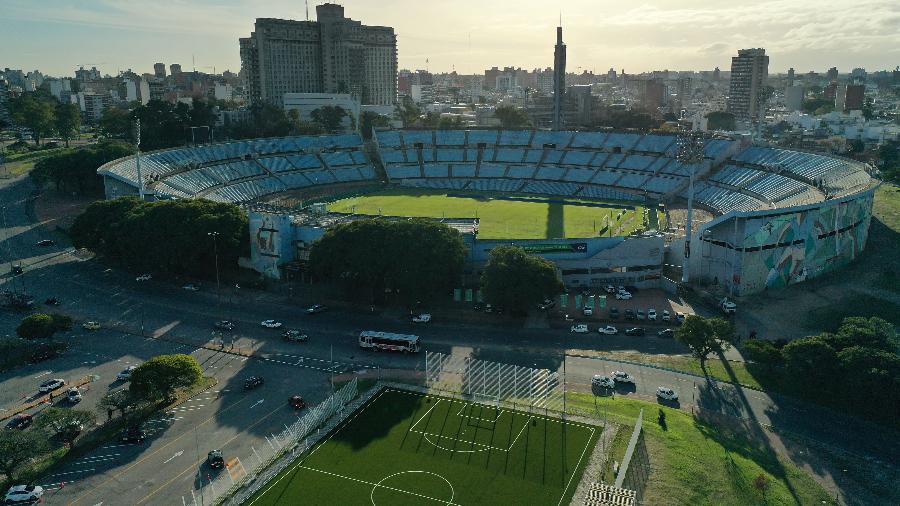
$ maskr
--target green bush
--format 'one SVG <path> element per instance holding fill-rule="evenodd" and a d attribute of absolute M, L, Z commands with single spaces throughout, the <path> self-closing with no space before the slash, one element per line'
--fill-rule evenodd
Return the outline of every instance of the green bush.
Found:
<path fill-rule="evenodd" d="M 191 387 L 202 379 L 202 369 L 194 357 L 184 354 L 173 354 L 171 355 L 159 355 L 138 366 L 131 376 L 129 389 L 135 398 L 149 400 L 164 400 L 171 399 L 177 389 Z"/>
<path fill-rule="evenodd" d="M 35 313 L 24 318 L 16 330 L 17 335 L 25 339 L 45 339 L 51 337 L 57 329 L 52 316 L 44 313 Z"/>
<path fill-rule="evenodd" d="M 759 364 L 771 367 L 779 365 L 783 362 L 781 351 L 772 341 L 756 339 L 750 339 L 743 343 L 743 350 L 749 359 Z"/>

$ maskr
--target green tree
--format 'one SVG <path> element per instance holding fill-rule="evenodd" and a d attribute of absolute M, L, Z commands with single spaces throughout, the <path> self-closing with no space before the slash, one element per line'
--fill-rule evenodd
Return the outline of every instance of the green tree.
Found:
<path fill-rule="evenodd" d="M 138 366 L 132 374 L 129 389 L 136 398 L 152 400 L 166 400 L 171 399 L 177 390 L 191 387 L 199 382 L 202 377 L 202 369 L 194 357 L 184 354 L 175 354 L 171 355 L 159 355 Z"/>
<path fill-rule="evenodd" d="M 39 313 L 35 313 L 24 318 L 16 329 L 16 334 L 25 339 L 44 339 L 52 337 L 56 330 L 53 319 L 49 314 Z"/>
<path fill-rule="evenodd" d="M 735 117 L 733 114 L 722 111 L 714 111 L 709 113 L 705 116 L 707 120 L 707 126 L 709 130 L 715 130 L 732 131 L 736 129 Z"/>
<path fill-rule="evenodd" d="M 302 120 L 297 109 L 293 109 L 287 112 L 287 117 L 291 125 L 291 135 L 320 135 L 325 133 L 325 129 L 319 124 L 315 122 Z"/>
<path fill-rule="evenodd" d="M 32 133 L 32 137 L 36 144 L 40 146 L 40 140 L 53 132 L 55 125 L 55 113 L 53 101 L 49 100 L 42 100 L 29 93 L 17 98 L 10 100 L 8 106 L 13 120 L 18 124 L 26 127 L 30 129 Z"/>
<path fill-rule="evenodd" d="M 502 128 L 510 129 L 527 127 L 531 125 L 531 123 L 526 113 L 522 110 L 513 106 L 503 105 L 496 107 L 494 115 L 500 122 Z"/>
<path fill-rule="evenodd" d="M 386 288 L 396 289 L 403 301 L 408 303 L 427 299 L 452 287 L 458 280 L 467 251 L 461 236 L 456 230 L 431 220 L 419 219 L 392 221 L 381 219 L 369 219 L 343 224 L 330 228 L 321 239 L 313 244 L 309 261 L 311 270 L 318 278 L 343 284 L 351 295 L 364 298 L 370 302 L 379 300 Z"/>
<path fill-rule="evenodd" d="M 109 141 L 86 147 L 64 152 L 39 160 L 30 174 L 32 179 L 39 188 L 51 183 L 55 185 L 56 189 L 86 195 L 101 195 L 103 191 L 103 179 L 95 173 L 101 165 L 116 159 L 131 155 L 134 150 L 132 146 L 119 142 Z"/>
<path fill-rule="evenodd" d="M 187 128 L 191 123 L 191 107 L 186 104 L 180 102 L 174 105 L 168 102 L 159 100 L 150 100 L 146 105 L 136 108 L 132 113 L 132 118 L 141 119 L 141 140 L 140 147 L 142 151 L 147 151 L 184 145 L 187 138 Z"/>
<path fill-rule="evenodd" d="M 408 128 L 416 124 L 419 120 L 422 113 L 410 96 L 404 96 L 400 102 L 396 106 L 396 113 L 402 123 L 404 128 Z"/>
<path fill-rule="evenodd" d="M 734 336 L 734 330 L 731 323 L 721 318 L 706 318 L 690 314 L 676 331 L 675 339 L 690 348 L 693 356 L 700 361 L 701 366 L 705 371 L 705 362 L 709 354 L 723 352 L 729 348 Z"/>
<path fill-rule="evenodd" d="M 129 111 L 118 107 L 109 107 L 103 111 L 99 124 L 99 130 L 100 134 L 108 138 L 121 139 L 132 142 L 133 120 Z"/>
<path fill-rule="evenodd" d="M 31 430 L 24 431 L 16 430 L 0 430 L 0 471 L 10 480 L 14 479 L 19 473 L 24 465 L 46 453 L 50 450 L 50 445 L 46 435 L 40 432 Z"/>
<path fill-rule="evenodd" d="M 324 128 L 327 133 L 334 133 L 342 130 L 343 118 L 347 117 L 348 113 L 340 106 L 323 106 L 312 111 L 310 115 L 313 120 Z"/>
<path fill-rule="evenodd" d="M 74 427 L 81 427 L 79 431 L 91 426 L 95 423 L 97 417 L 94 412 L 80 409 L 49 407 L 41 412 L 40 416 L 36 417 L 35 429 L 45 431 L 51 436 L 69 431 Z"/>
<path fill-rule="evenodd" d="M 814 336 L 793 341 L 787 344 L 782 350 L 786 368 L 790 375 L 803 381 L 797 385 L 800 390 L 815 397 L 821 397 L 823 388 L 832 383 L 837 362 L 837 353 L 825 340 L 818 336 Z"/>
<path fill-rule="evenodd" d="M 69 146 L 69 142 L 73 135 L 79 132 L 81 125 L 81 115 L 80 110 L 77 105 L 69 103 L 70 104 L 58 104 L 55 114 L 56 118 L 56 132 L 64 139 L 67 149 Z"/>
<path fill-rule="evenodd" d="M 363 111 L 360 116 L 360 127 L 362 136 L 364 140 L 370 140 L 372 137 L 372 133 L 373 129 L 389 127 L 391 123 L 389 117 L 378 114 L 372 111 Z"/>
<path fill-rule="evenodd" d="M 834 334 L 824 332 L 821 336 L 835 351 L 839 352 L 850 347 L 862 347 L 891 352 L 897 352 L 900 346 L 894 326 L 885 320 L 877 317 L 868 318 L 862 317 L 849 317 L 844 319 Z"/>
<path fill-rule="evenodd" d="M 819 97 L 817 98 L 811 98 L 803 101 L 801 107 L 803 111 L 808 114 L 820 115 L 829 113 L 834 110 L 834 102 L 835 101 Z"/>
<path fill-rule="evenodd" d="M 550 261 L 535 255 L 529 255 L 520 246 L 503 245 L 492 248 L 481 278 L 481 284 L 485 299 L 493 304 L 505 307 L 516 314 L 523 314 L 547 297 L 551 297 L 562 292 L 565 288 L 558 276 L 555 265 Z"/>
<path fill-rule="evenodd" d="M 98 409 L 106 413 L 111 418 L 111 413 L 117 412 L 123 417 L 135 410 L 142 404 L 143 400 L 135 396 L 130 389 L 120 389 L 105 394 L 98 403 Z"/>
<path fill-rule="evenodd" d="M 781 350 L 777 347 L 771 341 L 758 339 L 750 339 L 743 343 L 743 350 L 747 358 L 763 366 L 771 368 L 781 364 L 783 361 Z"/>

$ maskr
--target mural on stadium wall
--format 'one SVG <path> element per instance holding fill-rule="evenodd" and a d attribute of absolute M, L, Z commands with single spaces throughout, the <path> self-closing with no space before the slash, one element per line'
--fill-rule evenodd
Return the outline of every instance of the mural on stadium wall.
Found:
<path fill-rule="evenodd" d="M 268 277 L 279 278 L 281 274 L 278 267 L 284 258 L 290 258 L 290 252 L 283 249 L 290 248 L 291 228 L 290 216 L 274 214 L 250 212 L 248 216 L 249 222 L 251 254 L 250 258 L 253 269 Z"/>
<path fill-rule="evenodd" d="M 849 263 L 864 249 L 870 224 L 872 208 L 872 192 L 865 197 L 781 216 L 752 218 L 746 221 L 742 248 L 764 247 L 774 245 L 780 246 L 744 252 L 739 274 L 736 280 L 743 294 L 753 293 L 764 289 L 782 287 L 817 276 Z"/>

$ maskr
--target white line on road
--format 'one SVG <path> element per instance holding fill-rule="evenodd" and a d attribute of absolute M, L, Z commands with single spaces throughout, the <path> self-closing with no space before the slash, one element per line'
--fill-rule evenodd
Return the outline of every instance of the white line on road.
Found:
<path fill-rule="evenodd" d="M 96 470 L 93 467 L 92 469 L 88 469 L 72 471 L 68 472 L 60 473 L 49 476 L 49 478 L 79 473 L 83 473 Z"/>
<path fill-rule="evenodd" d="M 174 455 L 163 462 L 164 464 L 169 462 L 177 457 L 182 455 L 185 452 L 182 450 L 179 451 L 174 454 Z"/>
<path fill-rule="evenodd" d="M 47 375 L 49 375 L 53 372 L 48 370 L 49 371 L 45 371 L 33 377 L 36 379 L 36 378 L 40 378 Z"/>
<path fill-rule="evenodd" d="M 264 399 L 261 399 L 257 401 L 257 402 L 250 406 L 251 409 L 263 403 L 264 401 Z"/>

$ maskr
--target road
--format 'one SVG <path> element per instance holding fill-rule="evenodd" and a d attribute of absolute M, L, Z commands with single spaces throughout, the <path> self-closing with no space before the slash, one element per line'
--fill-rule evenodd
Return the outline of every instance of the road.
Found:
<path fill-rule="evenodd" d="M 207 373 L 219 380 L 216 388 L 185 403 L 174 423 L 162 425 L 144 447 L 107 447 L 95 452 L 48 479 L 48 485 L 76 478 L 47 499 L 61 503 L 91 504 L 127 498 L 129 503 L 172 503 L 203 484 L 202 460 L 208 450 L 217 447 L 246 459 L 254 445 L 265 444 L 265 436 L 297 416 L 285 406 L 287 397 L 299 391 L 315 402 L 329 394 L 329 374 L 365 368 L 423 369 L 424 355 L 372 354 L 360 350 L 355 339 L 362 329 L 417 333 L 428 351 L 463 354 L 476 358 L 560 370 L 568 350 L 634 350 L 653 353 L 685 353 L 684 347 L 669 339 L 569 334 L 566 330 L 511 328 L 511 319 L 484 326 L 436 320 L 427 326 L 416 326 L 401 316 L 340 309 L 314 316 L 306 315 L 300 301 L 265 292 L 227 287 L 222 293 L 221 307 L 212 286 L 193 293 L 180 288 L 181 282 L 160 280 L 138 282 L 129 274 L 78 256 L 50 226 L 34 223 L 27 213 L 30 182 L 14 181 L 0 189 L 0 201 L 5 207 L 5 227 L 0 235 L 3 264 L 0 271 L 3 286 L 27 290 L 39 301 L 54 295 L 63 302 L 57 309 L 79 318 L 101 321 L 104 329 L 95 333 L 76 331 L 69 338 L 73 349 L 57 359 L 0 374 L 0 409 L 10 409 L 35 389 L 41 378 L 99 376 L 85 395 L 84 406 L 91 406 L 108 388 L 115 388 L 114 375 L 124 367 L 160 353 L 189 352 L 201 360 Z M 637 377 L 636 389 L 619 393 L 653 400 L 656 386 L 669 385 L 680 393 L 682 409 L 694 407 L 787 431 L 860 455 L 872 455 L 886 462 L 896 462 L 900 444 L 860 421 L 798 401 L 680 373 L 598 359 L 568 356 L 565 367 L 570 385 L 586 387 L 592 375 L 621 368 Z M 214 340 L 213 322 L 224 317 L 237 323 L 236 331 L 220 335 L 223 346 L 253 355 L 249 358 L 197 348 Z M 305 330 L 312 336 L 308 343 L 289 343 L 279 339 L 280 331 L 261 328 L 258 322 L 271 318 Z M 264 373 L 268 382 L 262 390 L 245 393 L 240 388 L 240 380 L 251 373 Z M 11 334 L 21 315 L 4 311 L 0 316 L 1 333 Z M 21 263 L 26 270 L 22 276 L 10 277 L 10 264 Z M 58 242 L 53 246 L 39 249 L 34 243 L 49 236 Z"/>

